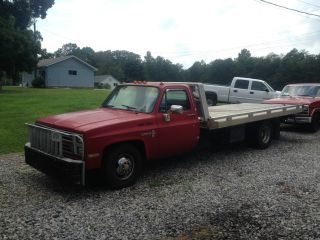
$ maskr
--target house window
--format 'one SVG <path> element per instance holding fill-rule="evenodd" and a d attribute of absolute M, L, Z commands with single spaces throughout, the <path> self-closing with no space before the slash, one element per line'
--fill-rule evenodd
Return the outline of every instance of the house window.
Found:
<path fill-rule="evenodd" d="M 115 88 L 118 84 L 117 83 L 113 83 L 113 84 Z"/>
<path fill-rule="evenodd" d="M 77 71 L 75 70 L 69 70 L 68 73 L 70 75 L 77 75 Z"/>

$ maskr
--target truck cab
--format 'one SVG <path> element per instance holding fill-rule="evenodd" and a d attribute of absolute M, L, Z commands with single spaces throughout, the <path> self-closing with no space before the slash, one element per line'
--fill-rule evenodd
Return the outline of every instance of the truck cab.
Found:
<path fill-rule="evenodd" d="M 230 87 L 229 102 L 232 103 L 236 103 L 245 102 L 252 103 L 261 102 L 267 99 L 269 99 L 274 98 L 280 94 L 273 90 L 271 86 L 270 86 L 264 81 L 258 79 L 244 78 L 237 77 L 235 78 L 234 78 Z"/>
<path fill-rule="evenodd" d="M 216 105 L 217 102 L 236 103 L 260 103 L 265 100 L 275 98 L 280 96 L 280 92 L 276 91 L 269 85 L 265 81 L 258 79 L 239 77 L 234 77 L 231 82 L 230 86 L 217 85 L 213 84 L 205 84 L 204 86 L 206 93 L 208 103 L 212 106 Z"/>

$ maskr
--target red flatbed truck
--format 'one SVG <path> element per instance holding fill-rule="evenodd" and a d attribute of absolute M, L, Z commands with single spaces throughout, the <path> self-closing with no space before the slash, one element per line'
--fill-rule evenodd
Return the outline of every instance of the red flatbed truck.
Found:
<path fill-rule="evenodd" d="M 267 148 L 273 139 L 279 137 L 279 118 L 301 112 L 302 107 L 298 105 L 257 104 L 251 103 L 225 105 L 208 107 L 204 88 L 201 83 L 134 82 L 120 85 L 112 91 L 99 109 L 69 113 L 38 119 L 35 124 L 28 124 L 29 140 L 25 146 L 25 159 L 26 163 L 43 172 L 60 172 L 77 177 L 81 184 L 85 186 L 85 176 L 88 171 L 99 170 L 102 174 L 104 181 L 113 188 L 121 188 L 133 185 L 140 173 L 144 161 L 167 157 L 184 153 L 196 147 L 203 131 L 208 131 L 213 135 L 217 129 L 228 129 L 238 139 L 249 139 L 258 148 Z"/>

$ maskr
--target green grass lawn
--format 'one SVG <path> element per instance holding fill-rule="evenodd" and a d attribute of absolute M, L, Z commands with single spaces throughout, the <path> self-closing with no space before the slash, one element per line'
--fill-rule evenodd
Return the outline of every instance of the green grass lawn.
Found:
<path fill-rule="evenodd" d="M 23 147 L 27 139 L 27 129 L 24 123 L 33 123 L 38 118 L 46 116 L 75 111 L 86 109 L 91 109 L 98 108 L 109 93 L 109 91 L 105 90 L 72 89 L 38 89 L 14 87 L 3 87 L 3 91 L 0 94 L 0 155 L 3 154 L 23 151 Z"/>

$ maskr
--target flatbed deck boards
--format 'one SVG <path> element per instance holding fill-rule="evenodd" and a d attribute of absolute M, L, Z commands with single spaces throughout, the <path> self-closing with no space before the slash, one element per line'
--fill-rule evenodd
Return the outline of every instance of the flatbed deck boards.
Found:
<path fill-rule="evenodd" d="M 229 104 L 217 106 L 208 107 L 209 117 L 207 125 L 209 129 L 214 129 L 227 127 L 262 120 L 294 114 L 301 112 L 302 109 L 301 106 L 290 105 L 272 104 L 246 103 L 242 103 L 240 104 Z"/>

